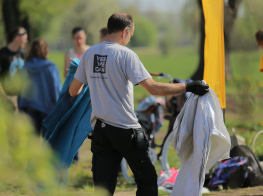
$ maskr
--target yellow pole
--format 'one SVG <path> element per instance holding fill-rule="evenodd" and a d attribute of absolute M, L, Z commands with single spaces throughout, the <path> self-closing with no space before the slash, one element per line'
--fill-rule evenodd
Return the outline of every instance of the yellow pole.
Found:
<path fill-rule="evenodd" d="M 205 57 L 204 72 L 204 79 L 207 83 L 213 89 L 217 96 L 221 105 L 221 108 L 226 108 L 225 87 L 225 62 L 224 39 L 224 0 L 202 0 L 203 7 L 205 20 L 205 31 L 206 35 L 205 42 L 205 54 L 204 59 Z"/>

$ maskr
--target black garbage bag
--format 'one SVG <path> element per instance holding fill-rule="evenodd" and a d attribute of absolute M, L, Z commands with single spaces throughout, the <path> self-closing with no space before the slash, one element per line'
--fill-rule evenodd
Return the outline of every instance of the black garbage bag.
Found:
<path fill-rule="evenodd" d="M 232 157 L 232 158 L 237 156 L 241 157 L 245 157 L 248 158 L 247 164 L 248 174 L 247 178 L 244 181 L 242 187 L 251 187 L 256 186 L 263 185 L 263 171 L 258 159 L 252 151 L 251 149 L 246 146 L 242 145 L 238 145 L 238 146 L 233 147 L 230 152 L 230 157 Z M 238 172 L 237 170 L 234 175 L 229 178 L 228 183 L 225 185 L 232 188 L 231 185 L 232 187 L 231 183 L 235 183 L 233 182 L 236 181 L 240 180 L 241 177 L 239 176 L 242 176 L 242 171 L 240 168 Z"/>

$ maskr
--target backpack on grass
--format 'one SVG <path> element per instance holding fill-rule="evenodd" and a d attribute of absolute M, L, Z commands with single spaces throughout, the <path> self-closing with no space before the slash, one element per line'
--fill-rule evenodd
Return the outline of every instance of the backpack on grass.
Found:
<path fill-rule="evenodd" d="M 263 185 L 263 171 L 258 159 L 252 151 L 251 149 L 246 146 L 240 145 L 233 147 L 230 152 L 230 157 L 232 157 L 232 158 L 237 156 L 241 157 L 245 157 L 248 158 L 247 165 L 248 171 L 248 175 L 246 179 L 244 180 L 243 187 L 250 187 Z M 234 180 L 237 179 L 237 178 L 233 179 L 229 179 L 229 183 Z"/>

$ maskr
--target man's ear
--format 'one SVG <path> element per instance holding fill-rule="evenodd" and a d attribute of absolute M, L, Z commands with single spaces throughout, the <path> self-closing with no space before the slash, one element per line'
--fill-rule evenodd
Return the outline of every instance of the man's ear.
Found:
<path fill-rule="evenodd" d="M 127 34 L 127 28 L 125 28 L 122 32 L 122 38 L 124 38 Z"/>

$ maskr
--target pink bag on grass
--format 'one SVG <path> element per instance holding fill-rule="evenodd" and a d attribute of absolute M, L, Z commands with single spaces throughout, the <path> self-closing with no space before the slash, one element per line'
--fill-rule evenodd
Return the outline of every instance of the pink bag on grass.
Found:
<path fill-rule="evenodd" d="M 164 186 L 168 184 L 172 184 L 172 186 L 175 182 L 177 176 L 179 172 L 179 168 L 178 170 L 174 170 L 176 169 L 173 167 L 170 169 L 171 170 L 166 172 L 162 171 L 160 173 L 160 177 L 158 179 L 158 186 Z"/>

